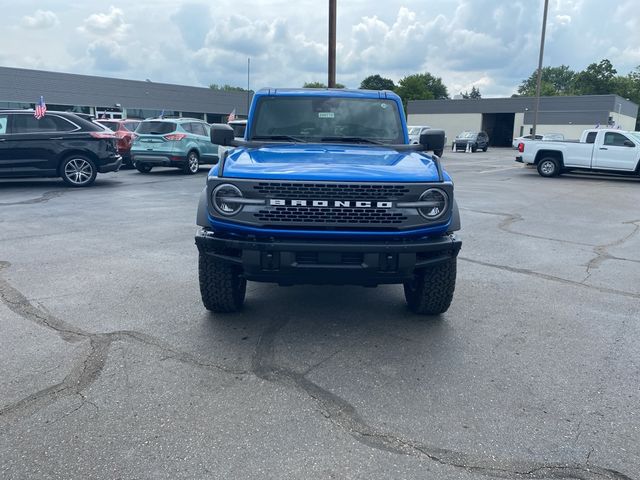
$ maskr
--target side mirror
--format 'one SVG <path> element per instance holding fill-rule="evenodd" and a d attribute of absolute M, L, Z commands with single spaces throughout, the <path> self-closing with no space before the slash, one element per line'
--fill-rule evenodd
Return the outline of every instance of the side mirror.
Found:
<path fill-rule="evenodd" d="M 426 151 L 436 151 L 444 149 L 445 139 L 445 132 L 442 130 L 430 129 L 420 135 L 420 143 Z"/>
<path fill-rule="evenodd" d="M 635 147 L 635 145 L 632 141 L 628 140 L 625 140 L 623 143 L 624 146 L 629 147 Z"/>
<path fill-rule="evenodd" d="M 232 146 L 231 142 L 233 142 L 234 138 L 234 133 L 233 129 L 229 126 L 225 124 L 211 124 L 210 131 L 210 139 L 213 144 L 225 146 Z"/>

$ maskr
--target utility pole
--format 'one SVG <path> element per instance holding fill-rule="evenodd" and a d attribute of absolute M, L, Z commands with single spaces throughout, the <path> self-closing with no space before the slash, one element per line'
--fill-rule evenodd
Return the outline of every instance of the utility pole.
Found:
<path fill-rule="evenodd" d="M 250 106 L 250 56 L 247 60 L 247 115 L 248 117 Z"/>
<path fill-rule="evenodd" d="M 329 34 L 328 45 L 328 88 L 335 88 L 336 82 L 336 8 L 337 10 L 336 1 L 338 0 L 329 0 L 329 26 L 328 30 Z"/>
<path fill-rule="evenodd" d="M 533 138 L 535 139 L 536 129 L 537 129 L 539 105 L 541 85 L 542 69 L 544 48 L 546 29 L 548 6 L 549 0 L 544 0 L 544 8 L 542 29 L 540 46 L 536 88 L 536 94 L 534 112 L 534 119 L 532 131 Z"/>

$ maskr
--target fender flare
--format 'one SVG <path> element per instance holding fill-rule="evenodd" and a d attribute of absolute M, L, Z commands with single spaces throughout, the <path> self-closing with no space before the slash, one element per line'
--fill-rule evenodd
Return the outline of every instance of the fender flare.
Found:
<path fill-rule="evenodd" d="M 447 233 L 451 233 L 457 231 L 461 229 L 461 223 L 459 209 L 455 198 L 453 202 L 452 213 L 452 219 Z"/>
<path fill-rule="evenodd" d="M 198 226 L 205 227 L 209 227 L 208 213 L 207 190 L 206 185 L 200 195 L 197 212 L 196 222 Z"/>

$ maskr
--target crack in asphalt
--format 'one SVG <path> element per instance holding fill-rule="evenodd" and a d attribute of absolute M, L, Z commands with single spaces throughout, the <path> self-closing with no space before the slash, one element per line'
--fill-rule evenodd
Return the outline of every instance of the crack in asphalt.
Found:
<path fill-rule="evenodd" d="M 76 394 L 82 398 L 81 405 L 57 418 L 55 422 L 80 410 L 85 403 L 90 403 L 99 412 L 98 406 L 86 399 L 82 392 L 92 385 L 99 377 L 106 363 L 111 345 L 115 341 L 133 341 L 157 348 L 169 357 L 190 365 L 235 374 L 253 373 L 258 378 L 303 392 L 316 402 L 322 415 L 361 444 L 379 450 L 396 454 L 428 459 L 446 466 L 463 469 L 496 478 L 546 479 L 550 478 L 584 480 L 608 479 L 613 480 L 631 480 L 631 478 L 617 471 L 588 464 L 545 464 L 534 462 L 511 462 L 480 458 L 461 452 L 439 448 L 403 438 L 399 435 L 385 432 L 366 423 L 354 406 L 344 399 L 308 379 L 305 373 L 299 373 L 275 364 L 275 341 L 280 332 L 289 322 L 289 318 L 278 318 L 267 327 L 259 338 L 252 359 L 250 372 L 232 369 L 202 361 L 193 355 L 176 349 L 167 343 L 150 335 L 133 331 L 117 331 L 106 333 L 90 333 L 75 327 L 32 305 L 26 297 L 0 276 L 0 298 L 7 307 L 25 319 L 56 332 L 65 342 L 74 343 L 84 340 L 88 344 L 83 355 L 76 361 L 63 381 L 34 393 L 0 409 L 0 420 L 7 420 L 44 407 L 63 397 Z M 0 272 L 11 265 L 7 262 L 0 262 Z"/>
<path fill-rule="evenodd" d="M 385 432 L 374 426 L 369 425 L 358 413 L 356 408 L 344 399 L 310 380 L 305 375 L 275 364 L 275 341 L 280 332 L 290 321 L 286 318 L 276 318 L 264 331 L 258 340 L 250 369 L 258 378 L 302 391 L 317 403 L 321 414 L 338 427 L 360 443 L 375 449 L 396 454 L 428 459 L 446 466 L 458 468 L 495 478 L 550 479 L 548 478 L 586 480 L 606 479 L 615 480 L 632 480 L 628 476 L 614 470 L 586 464 L 548 464 L 537 462 L 512 462 L 480 458 L 461 452 L 439 448 L 404 438 L 396 434 Z"/>
<path fill-rule="evenodd" d="M 69 190 L 56 190 L 54 191 L 49 191 L 45 192 L 39 197 L 34 198 L 26 200 L 15 202 L 4 203 L 0 203 L 0 207 L 5 206 L 26 205 L 30 204 L 34 204 L 45 203 L 54 198 L 60 197 Z"/>
<path fill-rule="evenodd" d="M 586 277 L 579 283 L 584 283 L 590 278 L 592 269 L 597 268 L 604 262 L 608 260 L 628 261 L 629 262 L 640 263 L 640 260 L 618 257 L 610 254 L 608 250 L 613 247 L 620 246 L 630 239 L 640 231 L 640 220 L 634 220 L 622 222 L 623 225 L 634 225 L 633 231 L 621 238 L 605 244 L 595 245 L 592 244 L 530 234 L 516 231 L 511 229 L 511 225 L 525 219 L 519 214 L 513 214 L 501 212 L 495 212 L 464 208 L 460 209 L 476 213 L 505 217 L 498 225 L 498 229 L 508 233 L 525 237 L 550 241 L 566 244 L 589 247 L 592 248 L 595 255 L 586 265 Z"/>
<path fill-rule="evenodd" d="M 461 256 L 457 256 L 460 260 L 475 264 L 519 274 L 531 276 L 542 279 L 568 285 L 590 289 L 603 293 L 617 295 L 635 299 L 640 299 L 640 293 L 631 292 L 604 287 L 601 287 L 559 277 L 538 272 L 528 269 L 514 267 L 477 260 Z"/>
<path fill-rule="evenodd" d="M 27 411 L 35 411 L 55 402 L 60 398 L 71 395 L 80 395 L 84 397 L 81 392 L 93 384 L 102 371 L 106 363 L 111 344 L 115 341 L 127 341 L 139 343 L 158 349 L 167 358 L 171 358 L 182 363 L 235 375 L 244 375 L 250 372 L 203 361 L 196 356 L 179 350 L 167 343 L 153 336 L 140 332 L 124 330 L 102 333 L 91 333 L 74 326 L 31 304 L 28 299 L 0 275 L 0 301 L 8 308 L 22 318 L 57 333 L 64 342 L 71 343 L 88 343 L 84 353 L 74 361 L 70 371 L 62 381 L 38 391 L 8 405 L 0 407 L 0 419 L 12 418 Z M 0 273 L 11 265 L 8 261 L 0 261 Z"/>

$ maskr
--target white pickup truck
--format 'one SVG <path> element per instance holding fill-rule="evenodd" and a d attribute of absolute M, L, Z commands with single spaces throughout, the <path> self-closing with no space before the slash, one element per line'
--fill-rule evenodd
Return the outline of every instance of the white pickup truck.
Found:
<path fill-rule="evenodd" d="M 519 154 L 515 161 L 536 166 L 539 174 L 544 177 L 553 177 L 572 170 L 589 170 L 640 175 L 640 132 L 630 132 L 612 129 L 593 129 L 584 131 L 579 141 L 531 141 L 521 142 L 518 146 Z"/>

